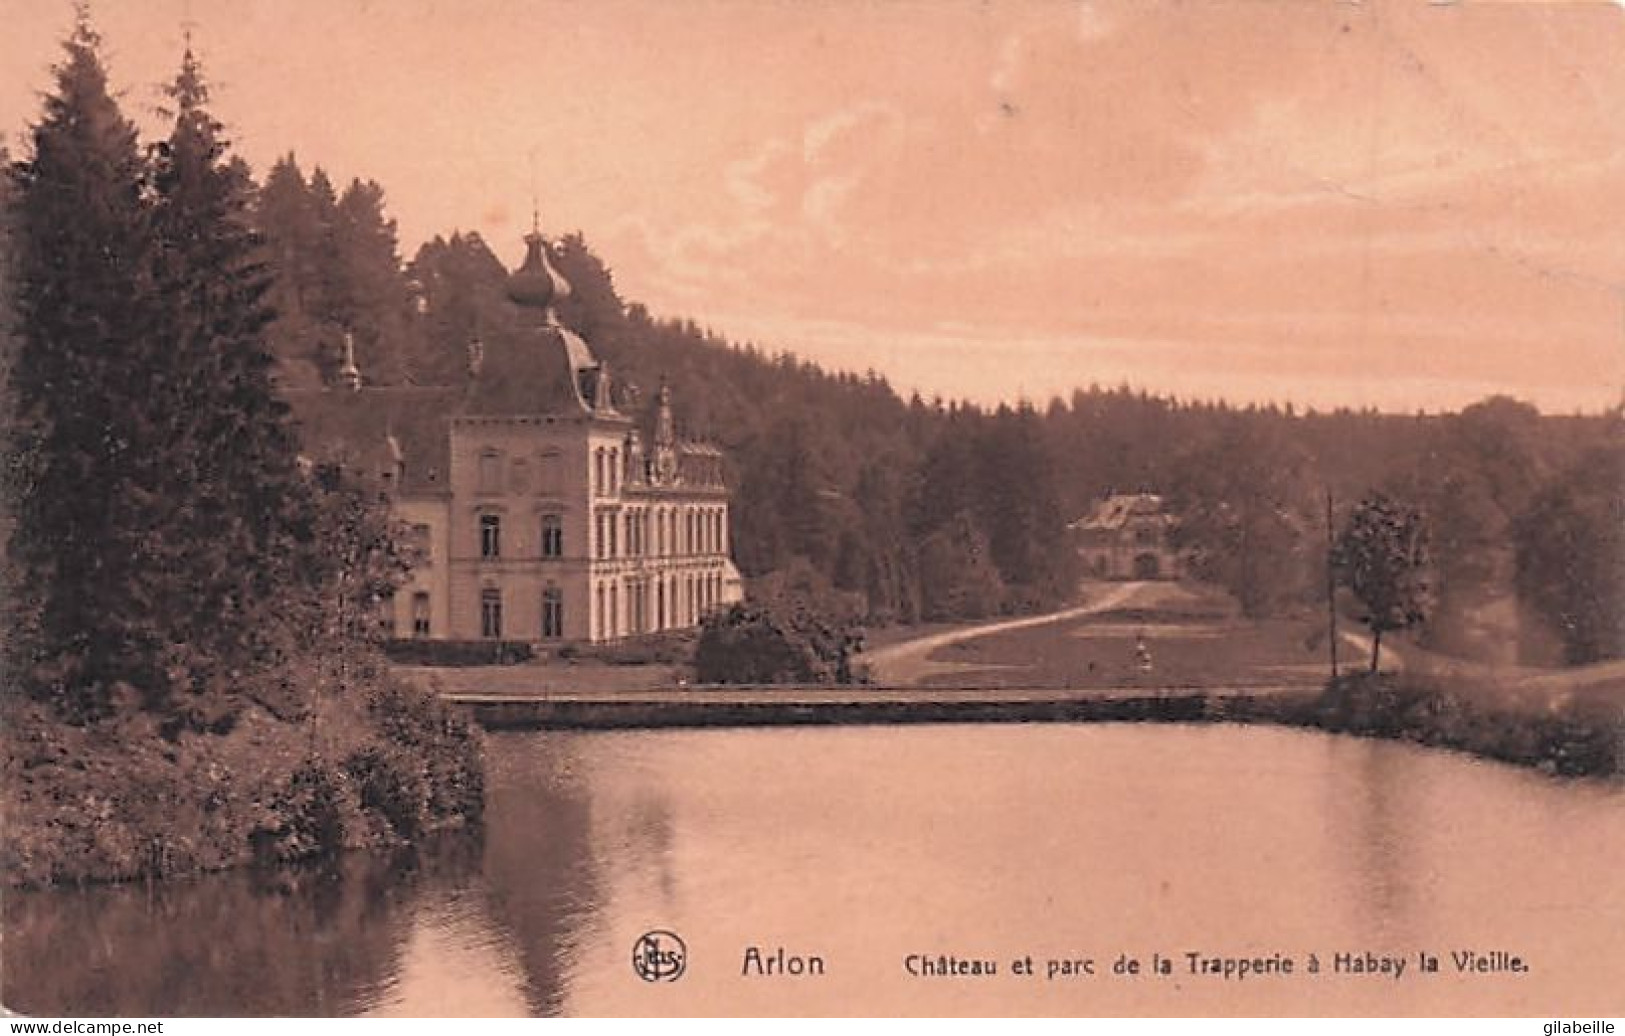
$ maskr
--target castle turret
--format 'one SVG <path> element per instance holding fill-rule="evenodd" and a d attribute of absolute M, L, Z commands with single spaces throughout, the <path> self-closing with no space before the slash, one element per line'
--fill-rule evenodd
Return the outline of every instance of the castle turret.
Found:
<path fill-rule="evenodd" d="M 653 480 L 659 484 L 673 484 L 678 478 L 678 461 L 675 425 L 671 403 L 671 393 L 668 385 L 663 380 L 657 395 L 653 439 Z"/>
<path fill-rule="evenodd" d="M 343 337 L 343 361 L 338 373 L 340 382 L 349 390 L 356 391 L 361 387 L 362 380 L 355 356 L 353 333 L 346 331 Z"/>

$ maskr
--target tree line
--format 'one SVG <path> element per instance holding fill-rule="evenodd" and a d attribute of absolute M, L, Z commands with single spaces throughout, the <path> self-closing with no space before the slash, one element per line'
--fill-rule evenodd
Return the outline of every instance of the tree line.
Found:
<path fill-rule="evenodd" d="M 734 556 L 748 579 L 817 586 L 837 609 L 878 623 L 968 618 L 1053 607 L 1072 598 L 1080 572 L 1068 526 L 1110 492 L 1158 492 L 1179 520 L 1176 542 L 1194 575 L 1227 588 L 1249 616 L 1288 614 L 1316 607 L 1325 587 L 1327 494 L 1342 525 L 1356 502 L 1376 490 L 1415 506 L 1427 521 L 1434 598 L 1425 635 L 1441 647 L 1466 637 L 1467 618 L 1513 593 L 1569 662 L 1622 653 L 1621 409 L 1595 416 L 1543 416 L 1525 404 L 1499 397 L 1441 416 L 1175 400 L 1123 387 L 1089 386 L 1045 402 L 984 407 L 899 394 L 879 372 L 831 372 L 792 354 L 730 340 L 689 320 L 658 317 L 620 294 L 611 269 L 577 232 L 554 242 L 554 262 L 574 288 L 560 315 L 612 368 L 631 409 L 664 379 L 677 394 L 683 433 L 723 447 L 733 488 Z M 59 478 L 88 487 L 57 514 L 19 514 L 18 560 L 26 566 L 122 564 L 114 559 L 30 557 L 30 529 L 71 530 L 69 545 L 106 541 L 105 514 L 143 529 L 190 528 L 211 547 L 175 547 L 170 609 L 189 580 L 211 588 L 201 599 L 232 628 L 257 629 L 264 588 L 239 585 L 264 557 L 269 579 L 298 584 L 307 565 L 271 543 L 281 535 L 308 544 L 315 519 L 301 516 L 284 409 L 265 385 L 310 386 L 333 382 L 348 333 L 370 384 L 452 385 L 467 377 L 468 343 L 512 320 L 503 259 L 474 231 L 435 236 L 404 261 L 380 185 L 358 178 L 339 190 L 325 171 L 285 154 L 257 184 L 244 163 L 227 156 L 193 70 L 174 83 L 177 118 L 171 139 L 143 155 L 115 108 L 78 122 L 50 108 L 14 178 L 18 298 L 24 344 L 81 343 L 16 371 L 23 424 L 56 436 L 71 464 L 25 472 L 38 445 L 20 437 L 14 465 L 29 480 Z M 91 391 L 54 425 L 33 412 L 61 379 L 139 386 L 199 424 L 185 448 L 148 449 L 140 415 L 112 413 Z M 154 598 L 108 601 L 40 601 L 39 613 L 65 632 L 97 611 L 132 616 L 114 640 L 136 636 Z M 55 155 L 73 150 L 99 180 L 53 187 Z M 102 368 L 107 337 L 148 341 L 118 370 Z M 109 264 L 84 242 L 127 240 L 128 254 Z M 61 97 L 102 75 L 66 64 Z M 256 429 L 225 453 L 209 444 L 222 429 Z M 180 484 L 206 484 L 220 499 L 189 501 Z M 212 254 L 185 245 L 206 220 Z M 67 256 L 64 263 L 29 267 L 28 254 Z M 203 341 L 247 343 L 216 358 Z"/>
<path fill-rule="evenodd" d="M 1180 520 L 1176 539 L 1194 574 L 1229 589 L 1248 616 L 1278 615 L 1315 607 L 1323 591 L 1327 558 L 1325 503 L 1331 494 L 1340 528 L 1359 499 L 1378 491 L 1419 508 L 1429 529 L 1433 607 L 1425 636 L 1443 648 L 1461 640 L 1465 617 L 1515 592 L 1533 627 L 1543 627 L 1569 662 L 1616 656 L 1622 651 L 1621 409 L 1593 416 L 1546 416 L 1509 397 L 1494 397 L 1453 414 L 1397 414 L 1176 400 L 1126 388 L 1082 387 L 1041 407 L 1026 402 L 989 408 L 899 395 L 880 373 L 829 372 L 794 355 L 736 342 L 687 320 L 658 318 L 620 295 L 609 267 L 577 232 L 555 243 L 554 260 L 574 289 L 560 314 L 630 386 L 672 384 L 686 434 L 716 441 L 729 458 L 736 559 L 748 578 L 816 576 L 842 611 L 855 610 L 873 622 L 955 619 L 1052 607 L 1070 598 L 1080 574 L 1067 526 L 1113 492 L 1156 492 Z M 504 263 L 477 232 L 456 232 L 429 240 L 406 262 L 393 261 L 393 231 L 376 184 L 353 182 L 336 207 L 324 172 L 302 176 L 291 154 L 275 165 L 258 208 L 262 232 L 278 249 L 282 296 L 340 297 L 333 285 L 369 283 L 381 304 L 350 309 L 323 334 L 273 338 L 284 367 L 308 366 L 313 341 L 328 360 L 316 367 L 330 378 L 337 327 L 355 326 L 374 381 L 454 384 L 465 375 L 467 343 L 508 319 Z M 315 235 L 303 221 L 347 206 L 368 229 Z M 337 246 L 348 234 L 374 242 L 371 249 Z M 324 263 L 339 262 L 340 271 L 301 281 Z"/>

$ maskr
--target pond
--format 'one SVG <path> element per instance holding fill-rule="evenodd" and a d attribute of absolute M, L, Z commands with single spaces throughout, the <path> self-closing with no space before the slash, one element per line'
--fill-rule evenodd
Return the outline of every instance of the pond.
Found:
<path fill-rule="evenodd" d="M 722 1014 L 1618 1014 L 1625 904 L 1625 787 L 1571 781 L 1412 746 L 1267 727 L 1055 724 L 504 733 L 490 737 L 489 817 L 483 839 L 450 839 L 407 860 L 353 854 L 331 873 L 224 874 L 191 881 L 5 896 L 4 1001 L 27 1014 L 483 1015 Z"/>

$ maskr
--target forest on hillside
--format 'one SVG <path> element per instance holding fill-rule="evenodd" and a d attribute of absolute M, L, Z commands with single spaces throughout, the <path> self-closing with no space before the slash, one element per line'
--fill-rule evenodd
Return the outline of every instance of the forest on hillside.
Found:
<path fill-rule="evenodd" d="M 668 381 L 676 395 L 682 435 L 716 442 L 728 458 L 736 561 L 749 579 L 810 584 L 839 608 L 872 623 L 972 618 L 1052 607 L 1071 598 L 1080 573 L 1066 527 L 1109 492 L 1159 492 L 1180 520 L 1179 537 L 1194 574 L 1228 589 L 1248 615 L 1284 615 L 1316 607 L 1324 588 L 1327 494 L 1339 525 L 1362 497 L 1379 490 L 1421 508 L 1430 532 L 1432 618 L 1423 634 L 1434 646 L 1471 652 L 1476 615 L 1515 600 L 1528 660 L 1583 662 L 1625 655 L 1625 413 L 1545 415 L 1509 397 L 1492 397 L 1457 413 L 1404 415 L 1176 400 L 1122 387 L 1083 386 L 1047 401 L 986 408 L 898 394 L 879 372 L 831 372 L 789 353 L 727 339 L 688 320 L 658 317 L 620 295 L 609 266 L 578 232 L 553 243 L 554 262 L 573 285 L 560 317 L 590 342 L 629 396 Z M 467 342 L 511 319 L 504 259 L 473 231 L 436 236 L 404 262 L 380 184 L 357 180 L 339 190 L 319 166 L 305 173 L 290 153 L 258 182 L 237 162 L 269 280 L 267 341 L 281 385 L 312 388 L 336 377 L 344 332 L 351 332 L 369 384 L 446 385 L 466 377 Z"/>
<path fill-rule="evenodd" d="M 554 260 L 574 288 L 560 318 L 588 340 L 625 386 L 672 385 L 685 435 L 714 441 L 729 457 L 737 563 L 748 578 L 790 578 L 825 585 L 871 623 L 966 618 L 1052 607 L 1073 595 L 1079 573 L 1066 528 L 1108 492 L 1160 492 L 1181 520 L 1180 539 L 1197 575 L 1226 587 L 1251 616 L 1289 613 L 1312 607 L 1324 590 L 1327 494 L 1340 521 L 1360 498 L 1378 489 L 1422 509 L 1430 531 L 1434 617 L 1426 636 L 1447 648 L 1473 613 L 1514 598 L 1545 635 L 1532 653 L 1582 662 L 1625 653 L 1625 549 L 1622 544 L 1625 457 L 1621 414 L 1546 416 L 1512 398 L 1496 397 L 1447 415 L 1398 415 L 1174 400 L 1123 387 L 1081 387 L 1047 402 L 983 407 L 899 395 L 879 372 L 831 372 L 786 352 L 733 342 L 688 320 L 659 318 L 619 294 L 610 268 L 578 232 L 554 242 Z M 363 368 L 373 383 L 453 384 L 463 377 L 467 341 L 508 319 L 504 260 L 475 232 L 436 236 L 403 263 L 379 184 L 356 180 L 339 192 L 319 166 L 306 176 L 290 153 L 268 172 L 255 210 L 276 275 L 270 339 L 287 383 L 313 385 L 334 378 L 343 330 L 354 331 Z"/>

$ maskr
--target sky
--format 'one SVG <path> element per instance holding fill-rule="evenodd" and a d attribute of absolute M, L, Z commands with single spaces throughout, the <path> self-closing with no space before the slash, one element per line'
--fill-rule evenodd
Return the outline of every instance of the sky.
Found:
<path fill-rule="evenodd" d="M 260 173 L 287 151 L 343 183 L 356 176 L 381 182 L 407 258 L 431 236 L 476 229 L 509 265 L 519 262 L 534 197 L 545 233 L 583 232 L 629 300 L 834 369 L 880 371 L 900 391 L 993 404 L 1123 384 L 1187 398 L 1439 411 L 1504 392 L 1554 412 L 1601 409 L 1625 399 L 1625 6 L 1611 1 L 1254 0 L 90 0 L 127 114 L 149 126 L 189 30 L 237 149 Z M 73 17 L 67 0 L 0 0 L 0 129 L 17 152 Z"/>

